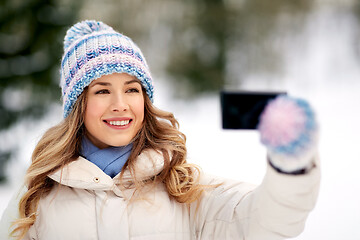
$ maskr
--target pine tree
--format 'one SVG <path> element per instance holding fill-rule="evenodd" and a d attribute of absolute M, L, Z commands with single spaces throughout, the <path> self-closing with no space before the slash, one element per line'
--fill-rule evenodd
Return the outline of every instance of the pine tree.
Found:
<path fill-rule="evenodd" d="M 60 99 L 58 83 L 58 72 L 62 51 L 62 41 L 66 28 L 73 23 L 81 3 L 80 1 L 36 0 L 18 1 L 6 0 L 0 2 L 0 120 L 0 132 L 8 129 L 22 119 L 37 118 L 42 116 L 51 102 Z M 11 155 L 11 149 L 0 151 L 0 181 L 5 180 L 4 167 Z"/>

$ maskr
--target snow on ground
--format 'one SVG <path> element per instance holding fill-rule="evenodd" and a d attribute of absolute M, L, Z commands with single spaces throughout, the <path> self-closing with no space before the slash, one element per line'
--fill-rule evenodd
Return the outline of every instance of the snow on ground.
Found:
<path fill-rule="evenodd" d="M 322 179 L 319 199 L 316 207 L 310 215 L 304 232 L 296 240 L 324 239 L 329 240 L 353 240 L 360 239 L 360 230 L 358 226 L 360 222 L 360 153 L 359 147 L 360 119 L 360 113 L 358 105 L 360 101 L 360 88 L 358 63 L 355 59 L 350 42 L 353 25 L 352 18 L 337 12 L 325 10 L 316 13 L 310 21 L 306 32 L 308 44 L 306 48 L 300 50 L 293 46 L 288 46 L 288 55 L 289 61 L 284 81 L 279 81 L 270 86 L 271 90 L 276 89 L 286 89 L 290 94 L 308 99 L 317 111 L 317 115 L 321 125 L 320 154 L 322 162 Z M 260 145 L 258 133 L 254 131 L 221 130 L 220 101 L 217 95 L 202 96 L 195 100 L 184 101 L 174 100 L 171 96 L 172 87 L 166 82 L 159 79 L 156 85 L 156 105 L 162 109 L 174 112 L 180 123 L 180 128 L 187 136 L 187 141 L 189 161 L 198 164 L 206 172 L 225 177 L 260 184 L 265 172 L 265 149 Z M 45 129 L 53 125 L 61 116 L 59 107 L 55 107 L 52 113 L 42 121 L 27 127 L 18 127 L 15 132 L 15 136 L 21 136 L 22 146 L 17 157 L 20 161 L 12 163 L 9 167 L 14 173 L 11 179 L 13 184 L 0 187 L 0 214 L 4 209 L 8 201 L 13 193 L 29 161 L 29 157 L 36 141 Z M 264 89 L 260 79 L 251 79 L 243 86 L 248 89 Z"/>

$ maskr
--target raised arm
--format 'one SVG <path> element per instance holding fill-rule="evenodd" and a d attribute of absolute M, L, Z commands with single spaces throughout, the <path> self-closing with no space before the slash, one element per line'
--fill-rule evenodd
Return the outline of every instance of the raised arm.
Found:
<path fill-rule="evenodd" d="M 213 190 L 206 193 L 197 206 L 192 206 L 191 213 L 195 220 L 193 225 L 198 239 L 235 239 L 258 240 L 270 240 L 285 239 L 297 236 L 303 231 L 306 219 L 310 211 L 314 208 L 319 190 L 320 176 L 319 163 L 317 153 L 317 137 L 318 129 L 313 112 L 308 103 L 302 100 L 285 97 L 281 97 L 268 104 L 261 118 L 259 129 L 262 143 L 268 148 L 268 165 L 266 174 L 261 185 L 257 187 L 252 185 L 207 176 L 202 176 L 202 184 L 214 184 L 223 182 L 223 184 Z"/>

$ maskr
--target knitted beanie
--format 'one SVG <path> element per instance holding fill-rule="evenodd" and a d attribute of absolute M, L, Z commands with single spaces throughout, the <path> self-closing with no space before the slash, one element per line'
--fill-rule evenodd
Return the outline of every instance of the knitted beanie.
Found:
<path fill-rule="evenodd" d="M 65 119 L 71 111 L 76 101 L 79 96 L 88 85 L 94 80 L 104 75 L 115 73 L 126 73 L 135 77 L 140 81 L 150 99 L 153 103 L 153 88 L 152 79 L 149 68 L 141 51 L 137 45 L 128 37 L 115 31 L 113 28 L 99 21 L 87 20 L 78 23 L 71 27 L 67 32 L 64 41 L 64 54 L 62 58 L 60 74 L 61 78 L 60 84 L 62 89 L 63 109 L 63 115 Z"/>

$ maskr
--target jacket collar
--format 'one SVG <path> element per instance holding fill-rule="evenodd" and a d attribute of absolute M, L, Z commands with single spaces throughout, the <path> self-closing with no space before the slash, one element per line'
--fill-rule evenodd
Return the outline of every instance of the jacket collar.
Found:
<path fill-rule="evenodd" d="M 68 164 L 63 168 L 56 171 L 48 176 L 55 181 L 67 186 L 77 188 L 92 190 L 112 190 L 115 185 L 120 183 L 118 179 L 119 174 L 113 179 L 94 164 L 82 157 L 79 157 L 78 159 Z M 162 154 L 152 149 L 146 149 L 139 155 L 135 161 L 135 172 L 137 180 L 143 180 L 151 178 L 161 172 L 164 166 L 164 159 Z M 128 169 L 124 169 L 123 181 L 129 183 L 133 183 L 133 178 Z"/>

